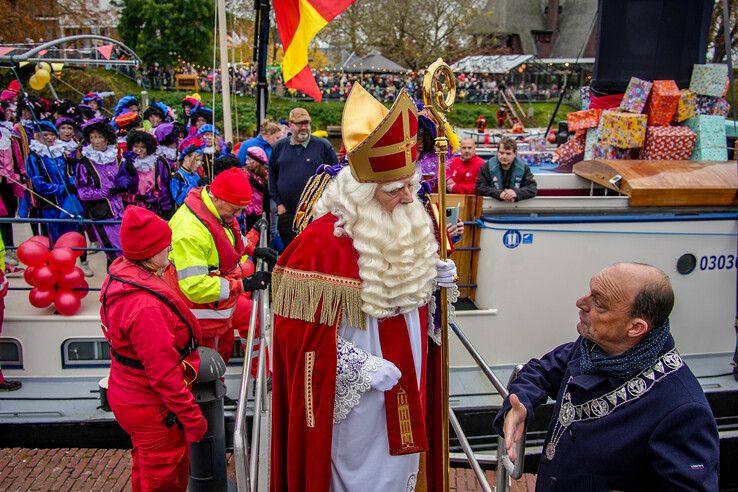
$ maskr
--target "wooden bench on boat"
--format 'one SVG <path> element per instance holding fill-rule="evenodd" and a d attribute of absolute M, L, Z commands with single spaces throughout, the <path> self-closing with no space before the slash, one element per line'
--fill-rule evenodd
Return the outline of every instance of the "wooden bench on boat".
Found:
<path fill-rule="evenodd" d="M 612 190 L 630 196 L 630 206 L 723 206 L 738 205 L 738 165 L 735 161 L 641 160 L 586 160 L 574 165 L 573 172 L 579 176 Z"/>

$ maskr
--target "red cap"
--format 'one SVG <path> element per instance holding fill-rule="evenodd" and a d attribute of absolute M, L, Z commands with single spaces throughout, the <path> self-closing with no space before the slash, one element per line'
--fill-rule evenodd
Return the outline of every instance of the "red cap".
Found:
<path fill-rule="evenodd" d="M 147 209 L 136 206 L 128 206 L 124 212 L 120 232 L 123 255 L 129 260 L 144 260 L 150 258 L 159 253 L 169 246 L 172 240 L 172 232 L 166 221 Z"/>
<path fill-rule="evenodd" d="M 217 175 L 210 186 L 210 190 L 213 196 L 232 204 L 244 206 L 250 204 L 252 194 L 250 184 L 247 175 L 242 169 L 236 168 L 230 168 Z"/>

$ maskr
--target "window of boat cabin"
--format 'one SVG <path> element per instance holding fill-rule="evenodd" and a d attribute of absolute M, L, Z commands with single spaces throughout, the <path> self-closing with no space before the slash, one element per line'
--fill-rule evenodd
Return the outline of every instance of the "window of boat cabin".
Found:
<path fill-rule="evenodd" d="M 66 339 L 62 344 L 62 368 L 76 368 L 107 367 L 110 365 L 110 349 L 104 338 L 74 338 L 72 339 Z"/>
<path fill-rule="evenodd" d="M 62 345 L 62 367 L 66 369 L 71 368 L 109 367 L 111 358 L 109 346 L 103 338 L 75 338 L 65 340 Z M 245 352 L 241 342 L 241 338 L 236 336 L 231 359 L 227 362 L 229 366 L 242 366 Z M 12 368 L 13 361 L 12 357 L 7 359 L 4 356 L 4 352 L 0 352 L 0 358 L 4 367 Z M 20 344 L 17 349 L 20 354 Z M 4 362 L 10 359 L 10 363 Z"/>
<path fill-rule="evenodd" d="M 23 369 L 23 360 L 21 343 L 17 339 L 4 337 L 5 338 L 0 339 L 0 360 L 4 369 Z"/>

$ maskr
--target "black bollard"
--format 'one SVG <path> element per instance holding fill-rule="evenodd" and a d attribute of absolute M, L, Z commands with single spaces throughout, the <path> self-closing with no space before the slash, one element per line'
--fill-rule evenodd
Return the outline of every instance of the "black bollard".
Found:
<path fill-rule="evenodd" d="M 215 350 L 199 346 L 198 351 L 201 359 L 200 370 L 192 389 L 195 400 L 199 405 L 202 413 L 207 421 L 208 429 L 202 441 L 190 444 L 190 477 L 188 490 L 192 492 L 207 491 L 219 492 L 227 490 L 227 473 L 223 398 L 226 392 L 225 384 L 221 380 L 225 373 L 226 366 L 222 358 Z"/>

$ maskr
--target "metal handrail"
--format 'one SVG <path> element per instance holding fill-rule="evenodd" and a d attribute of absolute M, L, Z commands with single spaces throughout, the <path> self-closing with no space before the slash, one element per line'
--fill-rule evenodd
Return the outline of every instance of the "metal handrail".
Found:
<path fill-rule="evenodd" d="M 516 452 L 517 458 L 515 464 L 509 459 L 502 437 L 498 438 L 497 459 L 497 487 L 498 492 L 503 490 L 507 490 L 507 476 L 516 479 L 521 477 L 523 472 L 525 455 L 525 436 L 527 423 L 523 432 L 523 437 L 516 445 Z M 482 372 L 498 392 L 503 399 L 509 397 L 509 392 L 507 388 L 489 367 L 484 359 L 476 348 L 461 330 L 455 323 L 449 323 L 449 326 L 453 331 L 482 371 Z M 516 366 L 507 385 L 514 380 L 522 366 Z M 469 461 L 473 467 L 479 466 L 477 460 L 472 456 Z M 463 433 L 460 428 L 457 432 L 457 437 L 462 441 Z"/>
<path fill-rule="evenodd" d="M 492 492 L 492 489 L 487 481 L 485 474 L 478 462 L 471 447 L 451 406 L 449 404 L 449 421 L 475 474 L 478 481 L 484 492 Z"/>
<path fill-rule="evenodd" d="M 236 461 L 236 470 L 237 488 L 239 492 L 253 492 L 257 490 L 258 480 L 259 452 L 256 452 L 260 438 L 261 428 L 259 415 L 265 400 L 262 394 L 265 390 L 265 365 L 266 341 L 265 335 L 266 321 L 263 313 L 268 311 L 269 297 L 267 291 L 257 291 L 254 296 L 254 300 L 249 323 L 249 330 L 246 343 L 246 352 L 244 357 L 241 382 L 234 431 L 234 453 Z M 251 363 L 257 318 L 259 313 L 260 334 L 259 338 L 260 348 L 257 361 L 256 390 L 254 405 L 254 414 L 252 422 L 251 445 L 247 447 L 245 430 L 246 426 L 246 408 L 251 377 Z M 267 243 L 266 224 L 261 225 L 259 247 L 265 247 Z M 266 262 L 260 259 L 256 263 L 255 271 L 264 271 L 267 267 Z"/>
<path fill-rule="evenodd" d="M 508 478 L 517 479 L 522 477 L 525 457 L 525 447 L 527 423 L 524 423 L 522 438 L 517 442 L 515 450 L 517 458 L 514 464 L 510 459 L 508 455 L 504 437 L 498 435 L 497 450 L 497 459 L 498 463 L 497 472 L 497 491 L 507 490 L 509 482 Z M 514 381 L 523 366 L 519 365 L 514 368 L 508 382 L 508 385 Z M 498 465 L 502 463 L 502 468 Z"/>

